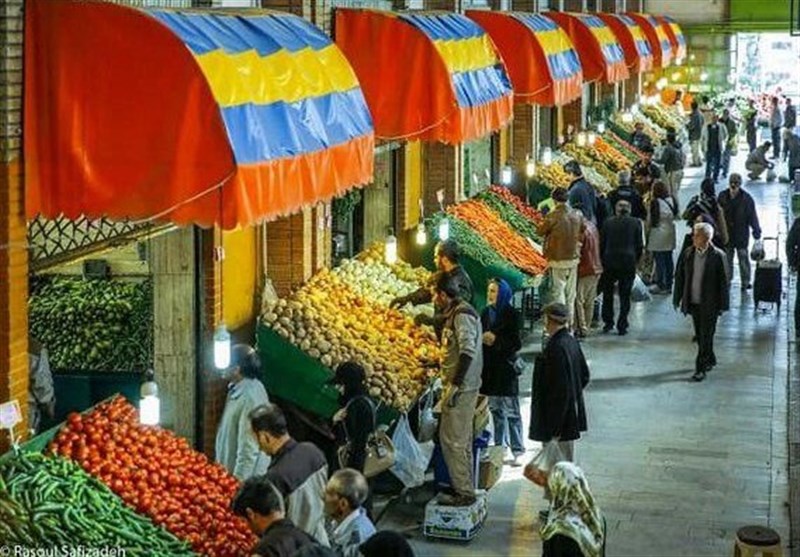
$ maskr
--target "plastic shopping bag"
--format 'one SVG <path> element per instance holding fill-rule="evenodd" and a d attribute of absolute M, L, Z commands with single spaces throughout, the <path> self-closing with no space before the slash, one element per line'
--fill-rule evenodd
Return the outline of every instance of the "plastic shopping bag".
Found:
<path fill-rule="evenodd" d="M 524 472 L 525 477 L 537 485 L 544 487 L 547 485 L 548 477 L 551 469 L 559 462 L 563 461 L 564 457 L 556 441 L 550 441 L 544 444 L 542 448 L 525 467 Z"/>
<path fill-rule="evenodd" d="M 764 245 L 763 241 L 759 239 L 755 241 L 753 246 L 750 252 L 750 258 L 754 261 L 761 261 L 765 259 L 765 252 Z"/>
<path fill-rule="evenodd" d="M 646 302 L 651 300 L 652 296 L 647 287 L 644 283 L 639 275 L 637 273 L 631 292 L 631 302 Z"/>
<path fill-rule="evenodd" d="M 438 420 L 433 412 L 435 393 L 433 389 L 429 389 L 427 393 L 423 395 L 424 399 L 419 411 L 418 436 L 419 441 L 423 443 L 432 441 L 438 428 Z"/>
<path fill-rule="evenodd" d="M 395 461 L 390 470 L 407 488 L 417 487 L 423 484 L 425 480 L 425 475 L 433 453 L 434 445 L 433 441 L 418 443 L 411 430 L 407 415 L 402 414 L 392 437 L 395 448 Z"/>

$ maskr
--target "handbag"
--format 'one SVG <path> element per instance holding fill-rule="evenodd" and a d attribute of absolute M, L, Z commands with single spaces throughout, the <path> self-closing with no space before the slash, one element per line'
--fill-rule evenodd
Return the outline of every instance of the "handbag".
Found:
<path fill-rule="evenodd" d="M 391 468 L 395 462 L 395 448 L 392 440 L 384 429 L 375 429 L 376 419 L 376 410 L 372 402 L 367 397 L 363 397 L 369 404 L 372 411 L 373 432 L 368 436 L 363 475 L 367 478 L 371 478 Z M 346 421 L 342 420 L 342 425 L 344 429 L 347 442 L 337 450 L 337 454 L 340 468 L 346 467 L 351 448 L 350 436 L 346 426 Z"/>

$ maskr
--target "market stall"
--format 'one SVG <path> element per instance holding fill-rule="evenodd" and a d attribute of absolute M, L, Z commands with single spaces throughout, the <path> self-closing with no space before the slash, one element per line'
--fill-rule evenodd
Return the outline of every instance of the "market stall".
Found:
<path fill-rule="evenodd" d="M 597 13 L 596 16 L 609 26 L 622 47 L 626 64 L 631 74 L 639 74 L 650 71 L 653 67 L 653 52 L 639 24 L 629 16 L 624 14 L 617 14 Z"/>
<path fill-rule="evenodd" d="M 649 43 L 654 59 L 654 69 L 659 69 L 668 67 L 673 61 L 674 55 L 671 42 L 663 25 L 654 16 L 647 14 L 633 12 L 629 12 L 625 14 L 638 24 L 643 31 Z"/>
<path fill-rule="evenodd" d="M 662 25 L 669 39 L 673 52 L 673 57 L 676 65 L 681 65 L 686 58 L 687 52 L 687 43 L 683 32 L 680 26 L 675 19 L 669 16 L 664 15 L 655 17 Z"/>

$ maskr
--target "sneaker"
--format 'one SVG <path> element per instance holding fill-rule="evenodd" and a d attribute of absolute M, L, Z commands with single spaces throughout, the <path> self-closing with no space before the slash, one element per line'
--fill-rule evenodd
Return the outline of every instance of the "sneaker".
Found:
<path fill-rule="evenodd" d="M 695 372 L 691 378 L 693 382 L 702 382 L 706 377 L 706 372 L 702 370 L 699 370 Z"/>

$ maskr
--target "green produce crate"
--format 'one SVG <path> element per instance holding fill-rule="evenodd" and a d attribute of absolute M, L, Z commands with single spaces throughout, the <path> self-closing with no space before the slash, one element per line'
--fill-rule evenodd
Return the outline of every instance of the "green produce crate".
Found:
<path fill-rule="evenodd" d="M 326 382 L 333 376 L 334 372 L 265 325 L 259 322 L 257 330 L 257 348 L 262 364 L 262 379 L 270 394 L 288 401 L 309 412 L 325 419 L 330 419 L 339 408 L 338 397 L 340 393 Z M 377 417 L 378 424 L 391 424 L 399 415 L 398 411 L 386 405 L 380 405 Z"/>
<path fill-rule="evenodd" d="M 116 394 L 121 394 L 133 404 L 138 406 L 140 395 L 140 386 L 143 380 L 143 375 L 139 373 L 128 372 L 120 373 L 103 373 L 99 372 L 79 373 L 71 373 L 54 372 L 53 377 L 56 396 L 56 413 L 54 423 L 62 422 L 71 411 L 82 412 L 107 399 Z"/>

